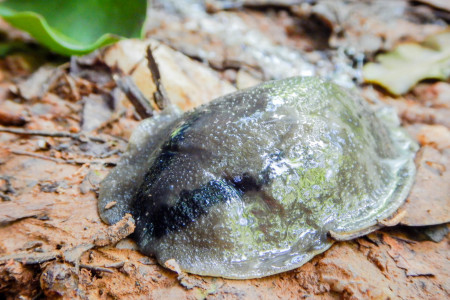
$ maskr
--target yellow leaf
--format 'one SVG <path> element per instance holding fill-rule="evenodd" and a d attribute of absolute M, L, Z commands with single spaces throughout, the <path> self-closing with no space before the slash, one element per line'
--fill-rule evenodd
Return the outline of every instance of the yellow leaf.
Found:
<path fill-rule="evenodd" d="M 429 37 L 421 44 L 411 43 L 402 44 L 389 53 L 377 55 L 375 63 L 369 63 L 364 66 L 363 71 L 364 81 L 374 83 L 383 87 L 393 94 L 398 95 L 405 93 L 419 81 L 432 78 L 446 80 L 450 75 L 450 31 L 446 31 Z"/>

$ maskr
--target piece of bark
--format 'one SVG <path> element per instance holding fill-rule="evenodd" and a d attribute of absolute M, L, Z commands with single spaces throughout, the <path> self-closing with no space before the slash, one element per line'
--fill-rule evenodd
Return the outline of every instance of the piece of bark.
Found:
<path fill-rule="evenodd" d="M 153 115 L 153 110 L 150 105 L 150 103 L 148 99 L 135 84 L 131 76 L 115 76 L 115 80 L 118 86 L 122 91 L 128 98 L 135 108 L 136 111 L 140 117 L 144 119 L 149 117 Z"/>
<path fill-rule="evenodd" d="M 113 244 L 123 239 L 129 235 L 134 232 L 135 226 L 135 222 L 133 218 L 130 214 L 126 214 L 120 221 L 115 224 L 96 234 L 94 238 L 94 242 L 95 246 L 104 246 Z"/>
<path fill-rule="evenodd" d="M 25 218 L 36 217 L 43 215 L 45 215 L 50 211 L 52 202 L 32 203 L 19 203 L 11 201 L 7 202 L 0 202 L 0 225 L 5 225 L 12 222 L 20 220 Z"/>
<path fill-rule="evenodd" d="M 83 165 L 84 164 L 93 163 L 93 161 L 73 160 L 68 160 L 56 158 L 39 154 L 31 152 L 16 150 L 11 150 L 11 153 L 17 155 L 21 155 L 28 156 L 40 159 L 52 161 L 56 163 L 63 164 Z"/>
<path fill-rule="evenodd" d="M 170 100 L 164 87 L 162 83 L 161 76 L 158 65 L 153 55 L 153 51 L 150 45 L 147 48 L 147 56 L 148 66 L 152 75 L 153 81 L 156 86 L 156 90 L 153 95 L 156 104 L 161 111 L 170 104 Z"/>
<path fill-rule="evenodd" d="M 83 98 L 84 104 L 82 114 L 82 122 L 81 127 L 82 131 L 87 132 L 93 131 L 98 128 L 104 123 L 108 121 L 111 117 L 113 113 L 113 110 L 108 100 L 105 96 L 101 95 L 91 94 L 92 95 Z"/>
<path fill-rule="evenodd" d="M 39 264 L 42 263 L 61 257 L 61 252 L 59 251 L 53 251 L 49 252 L 45 252 L 39 253 L 40 252 L 27 253 L 29 252 L 23 253 L 18 253 L 9 255 L 1 256 L 0 259 L 0 264 L 2 263 L 6 263 L 11 260 L 20 262 L 25 265 Z"/>
<path fill-rule="evenodd" d="M 27 100 L 38 99 L 43 97 L 55 82 L 63 73 L 62 69 L 49 66 L 43 66 L 37 70 L 39 71 L 34 72 L 28 79 L 18 84 L 17 87 L 18 92 L 21 97 Z"/>

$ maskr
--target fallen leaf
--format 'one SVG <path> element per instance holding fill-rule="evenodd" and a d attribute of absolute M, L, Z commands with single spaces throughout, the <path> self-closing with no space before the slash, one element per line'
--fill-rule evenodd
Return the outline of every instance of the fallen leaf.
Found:
<path fill-rule="evenodd" d="M 405 93 L 417 83 L 421 80 L 432 78 L 446 80 L 450 75 L 450 31 L 446 31 L 429 37 L 421 44 L 409 43 L 401 44 L 394 50 L 386 54 L 381 54 L 376 57 L 376 62 L 366 64 L 363 69 L 364 81 L 381 85 L 394 95 L 399 95 Z"/>
<path fill-rule="evenodd" d="M 104 51 L 103 58 L 106 64 L 111 67 L 116 66 L 125 74 L 130 74 L 136 85 L 147 99 L 152 99 L 156 88 L 145 58 L 147 47 L 151 46 L 153 50 L 153 54 L 158 65 L 161 76 L 162 83 L 166 90 L 170 101 L 184 111 L 188 110 L 205 103 L 213 99 L 228 93 L 232 92 L 236 89 L 225 80 L 221 79 L 218 73 L 208 68 L 203 64 L 191 59 L 179 52 L 172 49 L 165 45 L 154 40 L 144 41 L 129 39 L 131 40 L 124 40 L 108 48 Z"/>
<path fill-rule="evenodd" d="M 62 70 L 49 65 L 45 65 L 40 68 L 28 78 L 17 85 L 17 92 L 20 96 L 26 100 L 31 100 L 37 98 L 42 98 L 48 91 L 57 79 L 58 77 L 62 75 Z"/>
<path fill-rule="evenodd" d="M 91 94 L 90 96 L 84 97 L 84 104 L 82 118 L 82 125 L 81 127 L 82 131 L 87 132 L 93 131 L 109 120 L 112 115 L 113 111 L 112 106 L 108 98 L 101 95 Z"/>
<path fill-rule="evenodd" d="M 450 184 L 450 163 L 449 156 L 444 154 L 432 147 L 428 146 L 424 146 L 419 151 L 416 157 L 417 174 L 415 183 L 403 207 L 407 213 L 405 217 L 401 220 L 401 224 L 411 226 L 420 226 L 442 224 L 450 221 Z"/>

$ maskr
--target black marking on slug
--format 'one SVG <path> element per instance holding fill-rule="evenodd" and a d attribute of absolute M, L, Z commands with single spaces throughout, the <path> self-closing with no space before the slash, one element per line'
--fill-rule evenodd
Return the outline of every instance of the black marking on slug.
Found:
<path fill-rule="evenodd" d="M 226 178 L 225 179 L 233 186 L 239 191 L 243 192 L 241 193 L 256 191 L 260 191 L 263 185 L 263 183 L 258 181 L 256 178 L 247 173 L 244 173 L 244 174 L 236 176 L 230 176 Z"/>
<path fill-rule="evenodd" d="M 180 230 L 185 227 L 194 222 L 203 215 L 208 214 L 210 208 L 217 204 L 232 200 L 243 201 L 242 196 L 247 193 L 258 193 L 270 208 L 275 209 L 280 209 L 273 198 L 260 189 L 264 184 L 257 181 L 257 179 L 245 172 L 244 174 L 211 181 L 204 185 L 196 189 L 190 191 L 186 190 L 181 191 L 175 205 L 170 206 L 160 199 L 154 199 L 163 193 L 155 189 L 151 189 L 153 193 L 148 193 L 149 189 L 141 188 L 136 197 L 135 202 L 134 210 L 138 224 L 137 228 L 145 228 L 145 233 L 155 238 L 160 238 L 172 232 Z M 162 162 L 157 162 L 158 167 Z M 145 205 L 151 203 L 151 206 Z"/>
<path fill-rule="evenodd" d="M 212 206 L 234 199 L 239 201 L 243 201 L 242 196 L 247 193 L 256 194 L 265 202 L 269 209 L 279 210 L 285 211 L 274 198 L 262 190 L 263 186 L 269 184 L 270 180 L 266 169 L 258 178 L 248 173 L 237 175 L 224 174 L 223 178 L 217 180 L 213 180 L 193 190 L 182 190 L 178 195 L 176 205 L 169 206 L 166 201 L 168 186 L 158 186 L 157 181 L 163 171 L 176 161 L 177 155 L 180 155 L 178 142 L 182 142 L 187 126 L 183 126 L 182 130 L 177 131 L 167 143 L 162 148 L 161 152 L 150 169 L 145 176 L 143 183 L 135 197 L 133 209 L 138 224 L 137 229 L 144 228 L 145 233 L 154 238 L 160 238 L 172 232 L 180 230 L 185 227 L 194 222 L 203 215 L 207 214 Z"/>
<path fill-rule="evenodd" d="M 135 207 L 134 211 L 138 213 L 137 222 L 146 229 L 146 233 L 153 237 L 158 238 L 162 237 L 170 233 L 181 229 L 196 221 L 199 217 L 208 213 L 209 209 L 216 204 L 225 202 L 235 198 L 240 198 L 243 192 L 236 190 L 232 184 L 225 180 L 211 181 L 197 189 L 190 191 L 183 190 L 180 194 L 176 205 L 170 206 L 164 203 L 157 206 L 149 207 L 142 206 L 145 203 L 154 203 L 151 198 L 151 195 L 147 197 L 141 193 L 138 194 L 136 203 L 142 208 L 140 210 Z"/>

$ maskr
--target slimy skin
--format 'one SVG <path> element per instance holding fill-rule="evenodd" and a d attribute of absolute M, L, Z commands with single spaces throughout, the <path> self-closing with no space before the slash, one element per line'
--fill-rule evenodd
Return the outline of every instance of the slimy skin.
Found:
<path fill-rule="evenodd" d="M 385 110 L 374 112 L 363 99 L 334 84 L 315 77 L 295 77 L 269 82 L 224 96 L 183 115 L 179 113 L 163 114 L 144 121 L 134 132 L 127 151 L 116 168 L 102 182 L 99 201 L 99 212 L 105 222 L 112 224 L 120 220 L 125 213 L 131 213 L 136 221 L 136 230 L 133 236 L 143 254 L 156 256 L 161 264 L 170 259 L 176 259 L 182 270 L 196 274 L 241 279 L 264 277 L 296 268 L 330 247 L 333 241 L 328 237 L 328 233 L 351 238 L 373 231 L 378 221 L 391 216 L 403 203 L 414 180 L 415 168 L 413 160 L 417 146 L 399 126 L 396 116 Z M 118 203 L 113 207 L 105 210 L 105 205 L 113 200 Z"/>

